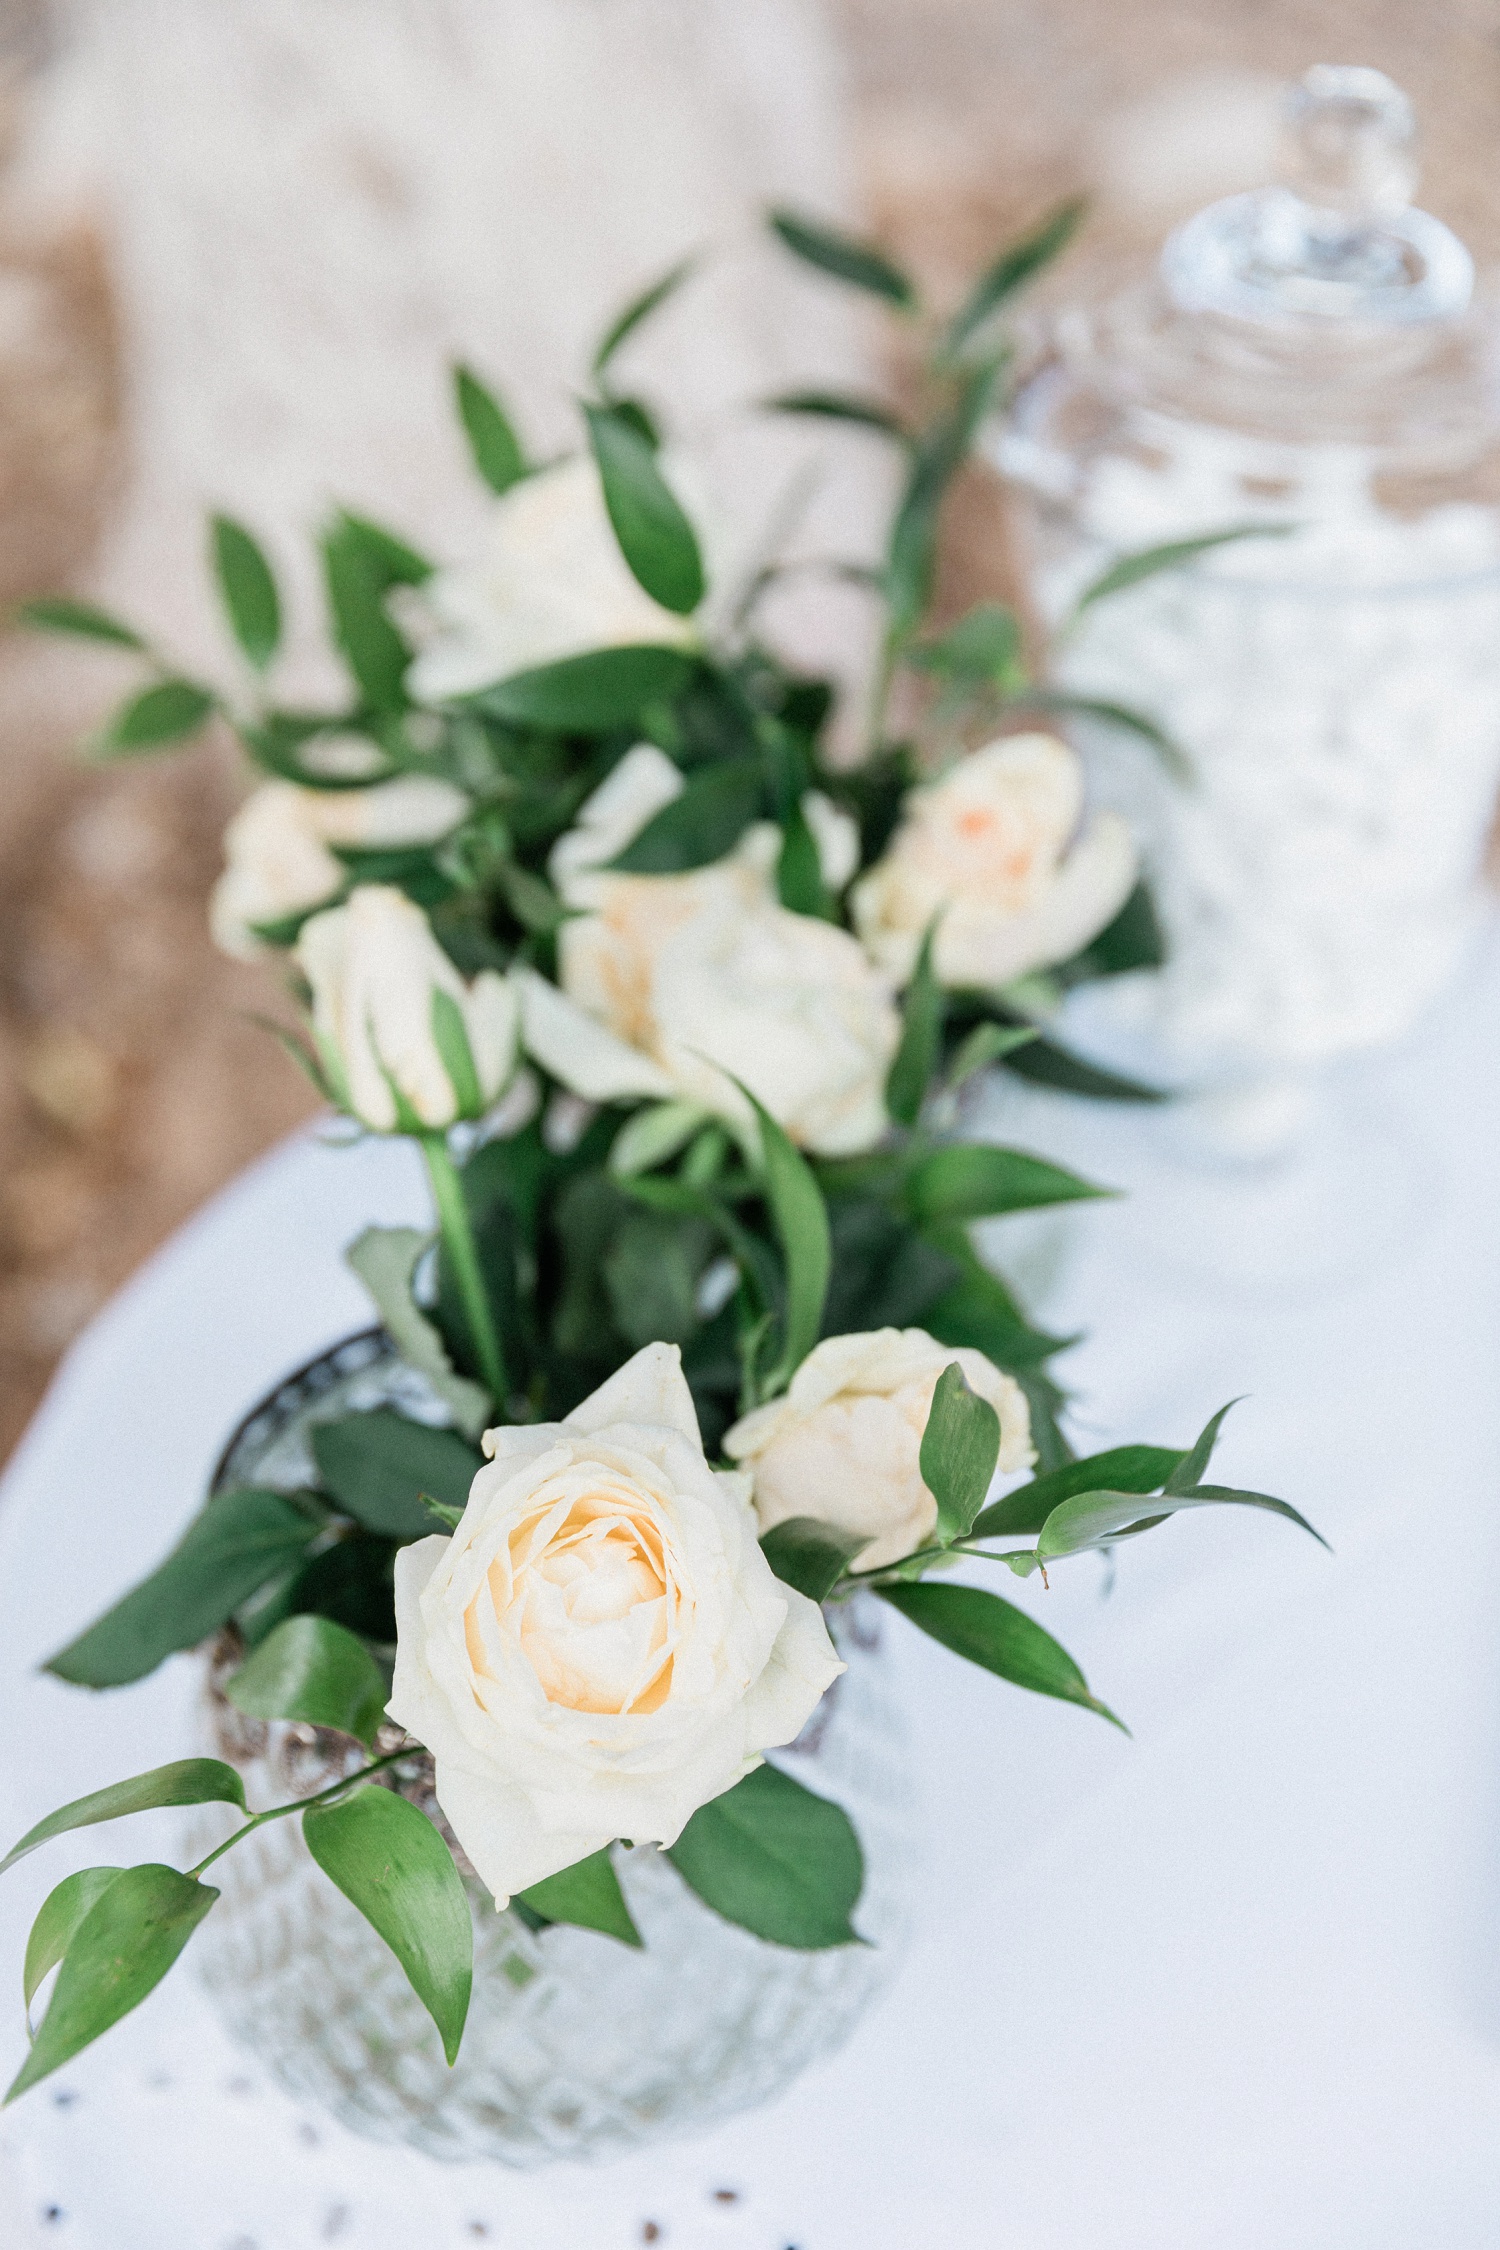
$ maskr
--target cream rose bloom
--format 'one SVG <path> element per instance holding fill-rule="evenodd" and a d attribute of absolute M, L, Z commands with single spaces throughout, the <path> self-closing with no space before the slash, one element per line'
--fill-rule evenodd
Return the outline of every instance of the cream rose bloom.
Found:
<path fill-rule="evenodd" d="M 1084 807 L 1081 761 L 1065 743 L 1045 734 L 1001 738 L 966 758 L 938 783 L 910 792 L 900 826 L 884 858 L 855 886 L 850 903 L 855 928 L 877 964 L 902 981 L 912 974 L 924 933 L 940 912 L 933 957 L 937 977 L 944 986 L 996 989 L 1031 971 L 1069 958 L 1110 922 L 1128 899 L 1137 879 L 1138 857 L 1129 826 L 1117 813 L 1100 812 L 1074 842 Z"/>
<path fill-rule="evenodd" d="M 396 1557 L 397 1656 L 389 1713 L 435 1755 L 437 1800 L 472 1864 L 499 1902 L 620 1838 L 671 1844 L 699 1806 L 734 1786 L 771 1748 L 794 1740 L 841 1666 L 817 1605 L 775 1579 L 760 1550 L 743 1478 L 709 1468 L 676 1347 L 650 1344 L 560 1423 L 492 1429 L 458 1530 L 404 1547 Z"/>
<path fill-rule="evenodd" d="M 857 1558 L 859 1568 L 875 1568 L 900 1559 L 927 1543 L 936 1524 L 936 1503 L 920 1474 L 920 1447 L 938 1378 L 956 1360 L 972 1390 L 992 1405 L 1000 1418 L 999 1475 L 1022 1471 L 1034 1462 L 1027 1402 L 1018 1385 L 975 1349 L 945 1346 L 920 1329 L 889 1329 L 825 1339 L 802 1361 L 785 1396 L 752 1412 L 734 1425 L 724 1440 L 725 1452 L 751 1469 L 755 1512 L 763 1532 L 792 1517 L 812 1517 L 868 1538 Z"/>
<path fill-rule="evenodd" d="M 209 924 L 218 947 L 238 959 L 252 959 L 268 951 L 255 926 L 275 923 L 329 900 L 343 889 L 348 873 L 331 848 L 372 849 L 433 843 L 454 829 L 471 809 L 462 791 L 436 776 L 404 775 L 368 788 L 320 791 L 277 779 L 259 786 L 231 819 L 225 831 L 226 866 L 211 896 Z M 359 745 L 378 757 L 373 745 Z"/>
<path fill-rule="evenodd" d="M 601 647 L 636 644 L 692 645 L 696 637 L 692 622 L 661 607 L 641 588 L 624 561 L 606 510 L 599 473 L 591 455 L 580 455 L 526 477 L 493 502 L 487 548 L 478 562 L 441 569 L 399 603 L 402 623 L 422 644 L 408 675 L 408 690 L 418 702 L 437 703 L 477 691 L 509 675 Z"/>
<path fill-rule="evenodd" d="M 867 1149 L 885 1129 L 884 1082 L 900 1038 L 900 1022 L 887 985 L 854 939 L 832 925 L 782 909 L 771 886 L 780 833 L 771 823 L 755 823 L 727 859 L 684 875 L 652 877 L 609 874 L 603 868 L 682 786 L 676 767 L 649 744 L 633 748 L 581 811 L 577 826 L 555 845 L 549 868 L 566 903 L 581 910 L 559 931 L 557 987 L 530 971 L 517 972 L 525 1045 L 533 1057 L 573 1092 L 598 1102 L 639 1096 L 692 1101 L 744 1128 L 752 1121 L 749 1106 L 727 1074 L 744 1081 L 794 1140 L 824 1154 Z"/>
<path fill-rule="evenodd" d="M 467 985 L 437 942 L 422 911 L 396 888 L 363 884 L 339 907 L 317 915 L 303 925 L 294 954 L 311 988 L 313 1033 L 340 1105 L 375 1131 L 409 1130 L 409 1121 L 437 1130 L 479 1115 L 502 1094 L 517 1065 L 517 999 L 507 979 L 488 969 Z M 434 1002 L 443 995 L 452 1009 Z"/>

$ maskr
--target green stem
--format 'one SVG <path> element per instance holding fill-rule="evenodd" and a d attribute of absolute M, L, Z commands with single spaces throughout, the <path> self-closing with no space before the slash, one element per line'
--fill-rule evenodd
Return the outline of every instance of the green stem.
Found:
<path fill-rule="evenodd" d="M 378 1759 L 333 1783 L 312 1797 L 294 1800 L 251 1817 L 202 1860 L 186 1872 L 189 1879 L 198 1879 L 206 1869 L 254 1830 L 270 1822 L 324 1803 L 383 1769 L 420 1754 L 414 1746 L 408 1745 Z"/>
<path fill-rule="evenodd" d="M 502 1351 L 484 1284 L 462 1183 L 443 1134 L 434 1132 L 420 1135 L 434 1195 L 442 1240 L 452 1266 L 481 1374 L 497 1408 L 503 1408 L 509 1390 Z"/>

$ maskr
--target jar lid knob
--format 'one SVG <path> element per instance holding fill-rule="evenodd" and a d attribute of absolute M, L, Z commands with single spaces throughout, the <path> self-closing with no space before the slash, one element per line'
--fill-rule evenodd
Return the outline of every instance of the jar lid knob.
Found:
<path fill-rule="evenodd" d="M 1316 65 L 1288 92 L 1278 184 L 1212 205 L 1177 230 L 1162 251 L 1162 273 L 1171 297 L 1184 308 L 1265 320 L 1305 317 L 1402 324 L 1454 317 L 1467 307 L 1475 273 L 1469 251 L 1445 225 L 1410 204 L 1417 177 L 1415 118 L 1408 97 L 1383 72 L 1359 66 Z"/>

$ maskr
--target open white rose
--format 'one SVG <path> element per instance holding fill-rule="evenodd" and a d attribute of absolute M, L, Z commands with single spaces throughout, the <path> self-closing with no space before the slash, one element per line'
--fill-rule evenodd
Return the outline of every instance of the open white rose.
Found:
<path fill-rule="evenodd" d="M 773 1747 L 794 1740 L 841 1666 L 817 1606 L 775 1578 L 760 1550 L 743 1478 L 709 1468 L 676 1347 L 650 1344 L 560 1423 L 497 1428 L 484 1437 L 490 1463 L 478 1472 L 458 1530 L 403 1547 L 396 1558 L 397 1657 L 389 1712 L 435 1755 L 437 1800 L 471 1862 L 499 1902 L 622 1837 L 671 1844 L 700 1805 L 730 1789 Z"/>
<path fill-rule="evenodd" d="M 762 1532 L 794 1517 L 812 1517 L 868 1538 L 857 1558 L 859 1568 L 874 1568 L 900 1559 L 927 1543 L 936 1525 L 936 1503 L 920 1474 L 920 1447 L 937 1382 L 944 1368 L 957 1361 L 971 1389 L 996 1409 L 1002 1434 L 996 1473 L 1007 1476 L 1033 1463 L 1028 1405 L 1018 1385 L 975 1349 L 945 1346 L 921 1329 L 887 1329 L 826 1339 L 801 1363 L 785 1396 L 745 1415 L 725 1436 L 724 1451 L 752 1471 L 754 1507 Z"/>
<path fill-rule="evenodd" d="M 783 910 L 768 892 L 764 862 L 753 833 L 742 856 L 692 874 L 662 878 L 599 877 L 596 909 L 564 923 L 558 937 L 560 990 L 532 972 L 518 972 L 527 1050 L 569 1089 L 594 1101 L 641 1095 L 689 1100 L 742 1126 L 750 1122 L 750 1108 L 726 1072 L 746 1084 L 795 1141 L 821 1153 L 848 1153 L 871 1147 L 886 1127 L 883 1086 L 900 1037 L 900 1022 L 886 984 L 850 935 L 824 922 Z"/>
<path fill-rule="evenodd" d="M 994 988 L 1073 955 L 1116 916 L 1138 879 L 1138 857 L 1129 826 L 1117 813 L 1100 812 L 1074 841 L 1084 806 L 1080 760 L 1066 744 L 1045 734 L 1001 738 L 965 759 L 938 783 L 909 793 L 898 829 L 884 858 L 861 879 L 850 898 L 854 925 L 875 961 L 902 981 L 913 971 L 925 930 L 941 912 L 933 954 L 935 972 L 944 986 Z"/>
<path fill-rule="evenodd" d="M 268 949 L 255 928 L 284 920 L 334 897 L 344 886 L 348 873 L 331 848 L 373 849 L 433 843 L 457 826 L 469 811 L 469 800 L 458 788 L 434 776 L 404 775 L 368 788 L 321 791 L 274 779 L 257 788 L 228 823 L 225 833 L 226 866 L 210 898 L 210 925 L 216 944 L 233 957 L 250 960 Z M 377 756 L 373 745 L 359 745 Z"/>
<path fill-rule="evenodd" d="M 636 644 L 691 645 L 696 636 L 692 622 L 659 606 L 640 586 L 624 561 L 606 511 L 598 469 L 591 455 L 580 455 L 525 477 L 494 501 L 487 547 L 479 561 L 440 569 L 401 603 L 401 623 L 423 643 L 408 675 L 408 690 L 418 702 L 435 703 L 474 692 L 516 672 L 603 647 Z"/>
<path fill-rule="evenodd" d="M 313 1034 L 340 1104 L 373 1130 L 444 1129 L 461 1119 L 477 1117 L 502 1094 L 517 1064 L 517 1001 L 508 979 L 488 969 L 467 984 L 437 942 L 423 912 L 400 891 L 388 886 L 362 885 L 341 905 L 304 923 L 294 954 L 311 987 Z"/>

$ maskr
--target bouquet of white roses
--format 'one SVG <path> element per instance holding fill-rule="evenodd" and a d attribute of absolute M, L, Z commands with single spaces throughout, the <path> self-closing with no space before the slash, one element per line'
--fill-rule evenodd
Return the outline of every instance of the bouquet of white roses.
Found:
<path fill-rule="evenodd" d="M 862 1849 L 845 1811 L 766 1759 L 796 1738 L 842 1667 L 824 1616 L 861 1589 L 999 1678 L 1111 1717 L 1064 1649 L 1018 1604 L 950 1574 L 970 1558 L 1021 1579 L 1214 1502 L 1296 1513 L 1281 1500 L 1208 1482 L 1220 1414 L 1186 1450 L 1137 1443 L 1076 1460 L 1047 1363 L 1058 1350 L 972 1244 L 973 1222 L 1101 1192 L 1035 1154 L 963 1138 L 965 1087 L 995 1063 L 1091 1094 L 1144 1097 L 1049 1043 L 1038 1024 L 1071 982 L 1153 962 L 1156 929 L 1124 822 L 1085 815 L 1078 759 L 1052 734 L 1007 733 L 937 769 L 885 735 L 885 687 L 899 665 L 937 680 L 927 747 L 1047 701 L 1023 667 L 1015 622 L 992 608 L 923 638 L 939 502 L 997 379 L 991 315 L 1066 229 L 1056 222 L 987 275 L 932 357 L 933 416 L 914 428 L 869 403 L 806 395 L 779 406 L 887 426 L 910 462 L 881 586 L 889 622 L 875 742 L 853 768 L 827 757 L 828 688 L 790 673 L 753 635 L 754 587 L 702 628 L 708 572 L 653 413 L 614 384 L 617 351 L 678 276 L 634 304 L 601 344 L 577 454 L 534 464 L 491 390 L 460 370 L 456 401 L 495 508 L 486 556 L 441 569 L 371 522 L 341 515 L 322 542 L 330 616 L 352 684 L 338 709 L 286 709 L 268 691 L 282 626 L 272 570 L 243 526 L 215 523 L 216 568 L 245 677 L 228 693 L 160 667 L 100 738 L 114 755 L 181 740 L 221 715 L 264 777 L 230 826 L 213 928 L 232 952 L 286 956 L 302 1020 L 286 1042 L 357 1131 L 410 1137 L 428 1162 L 435 1230 L 369 1229 L 350 1250 L 393 1346 L 425 1387 L 421 1413 L 386 1405 L 318 1424 L 313 1485 L 216 1489 L 170 1556 L 50 1663 L 61 1679 L 104 1689 L 212 1639 L 229 1703 L 258 1718 L 332 1730 L 365 1749 L 316 1795 L 250 1811 L 234 1765 L 192 1757 L 103 1789 L 38 1823 L 4 1865 L 67 1831 L 155 1806 L 228 1803 L 246 1819 L 195 1865 L 85 1868 L 46 1898 L 26 1952 L 26 2001 L 57 1979 L 12 2097 L 46 2076 L 147 1995 L 215 1904 L 211 1864 L 263 1824 L 298 1815 L 310 1854 L 392 1947 L 454 2058 L 470 2001 L 472 1920 L 453 1845 L 501 1905 L 639 1942 L 611 1855 L 620 1839 L 658 1843 L 703 1902 L 776 1945 L 817 1950 L 856 1939 Z M 911 286 L 874 252 L 782 217 L 791 248 L 900 304 Z M 64 601 L 35 606 L 34 622 L 149 651 L 116 619 Z"/>

